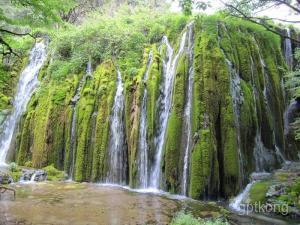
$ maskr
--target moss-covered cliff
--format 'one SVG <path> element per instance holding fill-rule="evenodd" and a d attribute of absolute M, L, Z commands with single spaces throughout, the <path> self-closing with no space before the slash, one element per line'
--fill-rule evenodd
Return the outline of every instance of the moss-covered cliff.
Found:
<path fill-rule="evenodd" d="M 176 15 L 154 15 L 136 14 L 136 16 L 102 19 L 98 23 L 85 26 L 64 33 L 54 38 L 50 46 L 49 59 L 40 75 L 41 86 L 31 100 L 21 122 L 18 136 L 15 161 L 22 165 L 30 161 L 34 167 L 42 167 L 52 164 L 68 173 L 73 165 L 73 178 L 77 181 L 103 182 L 106 178 L 108 166 L 107 156 L 110 133 L 110 119 L 116 87 L 116 71 L 119 67 L 124 81 L 126 141 L 128 160 L 129 186 L 137 187 L 139 140 L 142 96 L 146 87 L 148 92 L 147 105 L 147 140 L 150 166 L 153 162 L 156 151 L 154 140 L 158 125 L 158 107 L 157 102 L 162 92 L 161 87 L 164 69 L 163 64 L 165 50 L 161 45 L 162 35 L 167 34 L 175 52 L 178 51 L 181 35 L 185 31 L 189 18 Z M 194 75 L 192 109 L 192 147 L 190 156 L 188 194 L 195 199 L 225 197 L 237 194 L 253 171 L 268 170 L 279 167 L 282 159 L 277 152 L 282 152 L 284 156 L 292 156 L 296 154 L 286 154 L 283 130 L 283 115 L 285 106 L 281 82 L 286 66 L 280 49 L 281 43 L 279 37 L 265 31 L 261 27 L 232 19 L 213 17 L 194 18 L 194 45 L 193 60 Z M 165 138 L 161 164 L 162 182 L 161 186 L 172 193 L 181 193 L 184 150 L 186 141 L 183 122 L 190 65 L 187 53 L 180 55 L 176 68 L 171 107 Z M 94 69 L 91 76 L 85 76 L 85 66 L 90 59 Z M 84 85 L 80 90 L 80 97 L 75 105 L 72 99 L 82 80 Z M 153 61 L 148 69 L 147 64 L 150 50 L 153 54 Z M 147 80 L 142 80 L 147 68 L 149 73 Z M 72 127 L 75 121 L 75 136 L 72 136 Z M 263 168 L 259 167 L 261 160 L 263 160 Z"/>

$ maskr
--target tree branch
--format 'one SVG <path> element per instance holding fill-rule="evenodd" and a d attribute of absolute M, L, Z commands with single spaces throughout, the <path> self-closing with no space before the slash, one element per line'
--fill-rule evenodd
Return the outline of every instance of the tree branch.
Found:
<path fill-rule="evenodd" d="M 300 14 L 300 9 L 299 9 L 296 7 L 290 4 L 284 0 L 276 0 L 277 2 L 286 6 L 292 9 L 296 12 Z"/>
<path fill-rule="evenodd" d="M 245 13 L 233 5 L 223 2 L 225 1 L 220 0 L 225 6 L 232 9 L 237 12 L 237 13 L 242 16 L 234 15 L 230 15 L 241 19 L 245 19 L 249 21 L 258 25 L 259 25 L 263 26 L 266 30 L 271 32 L 275 34 L 280 36 L 285 39 L 289 39 L 292 40 L 292 41 L 300 44 L 300 41 L 296 39 L 289 37 L 288 36 L 273 29 L 269 25 L 256 21 L 256 19 L 258 19 L 265 20 L 262 18 L 257 18 L 246 15 Z"/>
<path fill-rule="evenodd" d="M 5 41 L 4 40 L 0 35 L 0 44 L 1 44 L 8 49 L 8 51 L 4 51 L 4 49 L 3 49 L 2 55 L 5 55 L 3 56 L 13 54 L 19 57 L 20 57 L 17 53 L 13 51 L 12 47 Z"/>
<path fill-rule="evenodd" d="M 30 33 L 31 32 L 23 33 L 18 33 L 8 30 L 1 28 L 0 27 L 0 32 L 8 33 L 9 34 L 19 36 L 30 36 L 34 38 Z"/>

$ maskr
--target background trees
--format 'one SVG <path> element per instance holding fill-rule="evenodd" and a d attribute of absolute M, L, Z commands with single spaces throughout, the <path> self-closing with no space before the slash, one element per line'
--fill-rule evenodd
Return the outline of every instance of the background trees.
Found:
<path fill-rule="evenodd" d="M 32 36 L 31 31 L 32 28 L 37 26 L 54 25 L 52 24 L 61 20 L 60 14 L 69 11 L 76 3 L 72 0 L 68 1 L 60 0 L 45 0 L 41 1 L 31 0 L 3 0 L 0 4 L 0 53 L 4 56 L 13 54 L 17 56 L 17 52 L 14 50 L 13 41 L 16 36 Z"/>

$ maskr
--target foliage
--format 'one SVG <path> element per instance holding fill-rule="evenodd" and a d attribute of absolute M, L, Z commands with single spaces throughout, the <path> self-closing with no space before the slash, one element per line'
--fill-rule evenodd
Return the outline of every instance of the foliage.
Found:
<path fill-rule="evenodd" d="M 205 219 L 195 218 L 192 214 L 181 211 L 175 217 L 170 224 L 171 225 L 228 225 L 230 224 L 223 219 Z"/>
<path fill-rule="evenodd" d="M 9 174 L 12 178 L 14 182 L 20 181 L 19 180 L 22 174 L 21 168 L 19 168 L 17 164 L 15 162 L 11 162 L 13 163 L 10 163 L 9 168 Z"/>
<path fill-rule="evenodd" d="M 192 14 L 193 4 L 193 0 L 180 0 L 180 5 L 182 8 L 184 14 L 186 15 L 190 15 Z"/>
<path fill-rule="evenodd" d="M 11 164 L 10 162 L 9 169 L 11 172 L 14 172 L 18 170 L 18 167 L 16 163 L 12 162 Z"/>
<path fill-rule="evenodd" d="M 60 171 L 56 169 L 53 165 L 49 165 L 49 166 L 43 168 L 47 173 L 47 180 L 52 181 L 60 181 L 64 179 L 65 175 L 63 171 Z"/>
<path fill-rule="evenodd" d="M 264 17 L 266 16 L 260 16 L 261 12 L 267 11 L 271 8 L 275 8 L 279 6 L 283 6 L 292 12 L 296 15 L 300 15 L 300 10 L 297 1 L 293 1 L 287 0 L 289 1 L 275 0 L 231 0 L 229 1 L 223 2 L 225 6 L 224 12 L 229 15 L 249 21 L 256 24 L 262 25 L 265 29 L 269 31 L 285 38 L 288 38 L 286 34 L 280 31 L 276 25 L 274 25 L 274 21 L 293 23 L 299 24 L 300 21 L 296 20 L 289 20 L 279 16 L 274 16 L 274 18 Z M 294 41 L 299 42 L 295 38 Z"/>
<path fill-rule="evenodd" d="M 295 49 L 294 60 L 295 58 L 295 69 L 292 71 L 288 71 L 285 77 L 285 85 L 289 91 L 290 96 L 293 97 L 299 97 L 300 95 L 300 48 L 296 48 L 298 49 Z"/>
<path fill-rule="evenodd" d="M 289 95 L 294 98 L 296 98 L 300 97 L 300 48 L 296 48 L 294 56 L 295 64 L 295 66 L 293 71 L 288 71 L 285 77 L 285 85 L 289 92 Z M 300 140 L 300 118 L 297 118 L 295 122 L 292 125 L 292 126 L 295 130 L 296 135 L 295 136 L 296 140 Z"/>
<path fill-rule="evenodd" d="M 186 15 L 190 15 L 192 14 L 193 6 L 195 6 L 198 10 L 202 10 L 204 11 L 208 8 L 210 7 L 210 1 L 193 0 L 180 0 L 179 3 L 181 7 L 184 14 Z"/>
<path fill-rule="evenodd" d="M 22 37 L 28 35 L 30 35 L 31 29 L 37 26 L 46 25 L 46 24 L 53 25 L 54 22 L 59 22 L 60 18 L 59 14 L 68 10 L 75 4 L 74 0 L 67 1 L 59 0 L 46 0 L 42 1 L 30 0 L 22 1 L 24 0 L 14 0 L 10 1 L 6 0 L 0 4 L 0 20 L 1 24 L 0 33 L 0 50 L 2 55 L 4 56 L 12 54 L 17 54 L 14 49 L 14 42 L 15 36 Z"/>
<path fill-rule="evenodd" d="M 170 14 L 162 15 L 157 12 L 151 12 L 147 9 L 138 8 L 134 10 L 124 7 L 114 17 L 94 15 L 87 19 L 85 23 L 78 27 L 70 26 L 64 31 L 61 30 L 53 35 L 53 40 L 50 48 L 54 48 L 53 56 L 54 60 L 49 67 L 48 71 L 55 80 L 62 80 L 69 74 L 76 74 L 84 70 L 87 62 L 90 58 L 94 64 L 100 62 L 113 58 L 115 64 L 120 67 L 121 71 L 127 76 L 132 77 L 136 75 L 141 63 L 142 56 L 145 44 L 156 42 L 160 41 L 163 35 L 168 35 L 171 39 L 183 29 L 186 23 L 186 18 L 179 15 Z"/>

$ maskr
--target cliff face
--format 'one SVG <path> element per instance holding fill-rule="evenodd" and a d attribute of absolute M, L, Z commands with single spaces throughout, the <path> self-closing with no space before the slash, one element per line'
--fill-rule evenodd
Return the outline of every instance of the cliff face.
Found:
<path fill-rule="evenodd" d="M 181 193 L 185 181 L 187 185 L 187 194 L 196 199 L 234 196 L 246 183 L 250 173 L 254 171 L 269 171 L 280 166 L 283 160 L 295 157 L 295 152 L 285 152 L 285 146 L 283 117 L 285 106 L 282 83 L 283 76 L 286 65 L 280 48 L 281 42 L 278 37 L 266 32 L 262 28 L 243 22 L 212 17 L 194 20 L 192 37 L 190 36 L 186 18 L 170 19 L 158 28 L 151 27 L 151 37 L 138 37 L 139 43 L 132 42 L 138 38 L 133 34 L 128 33 L 118 43 L 126 42 L 127 48 L 109 52 L 106 48 L 119 48 L 107 42 L 100 30 L 80 39 L 80 32 L 75 34 L 71 47 L 62 40 L 56 42 L 56 48 L 39 76 L 41 81 L 40 88 L 31 100 L 20 124 L 16 142 L 16 161 L 20 166 L 31 160 L 33 167 L 41 167 L 52 164 L 68 173 L 72 170 L 74 180 L 81 181 L 105 182 L 109 171 L 109 146 L 111 135 L 112 110 L 116 93 L 117 70 L 120 69 L 124 84 L 123 94 L 125 98 L 123 123 L 125 127 L 124 147 L 127 157 L 126 164 L 123 169 L 127 171 L 126 183 L 135 188 L 140 187 L 141 162 L 146 170 L 147 181 L 151 182 L 155 162 L 159 160 L 160 174 L 159 179 L 160 187 L 173 193 Z M 170 96 L 171 106 L 168 111 L 168 121 L 165 131 L 161 159 L 157 158 L 159 136 L 162 129 L 161 119 L 165 96 L 164 85 L 168 78 L 166 74 L 167 64 L 169 57 L 173 57 L 174 79 L 172 83 Z M 86 42 L 95 43 L 95 48 L 89 50 L 92 63 L 94 69 L 91 75 L 87 75 L 83 67 L 76 70 L 65 69 L 79 52 Z M 141 148 L 141 119 L 146 111 L 146 131 L 147 157 L 145 158 Z M 167 54 L 168 50 L 166 45 L 161 43 L 162 30 L 167 31 L 173 51 L 173 56 Z M 185 115 L 190 97 L 190 118 Z M 106 52 L 107 56 L 97 57 L 96 51 Z M 187 124 L 191 125 L 191 133 L 187 134 Z M 56 79 L 59 73 L 66 73 L 62 78 Z M 181 43 L 184 33 L 187 37 L 185 42 Z M 180 54 L 180 45 L 184 43 L 184 48 Z M 150 51 L 153 59 L 149 65 Z M 193 81 L 191 87 L 189 80 L 192 75 Z M 77 91 L 80 96 L 74 100 Z M 147 32 L 146 24 L 143 31 Z M 192 89 L 192 95 L 187 91 Z"/>

